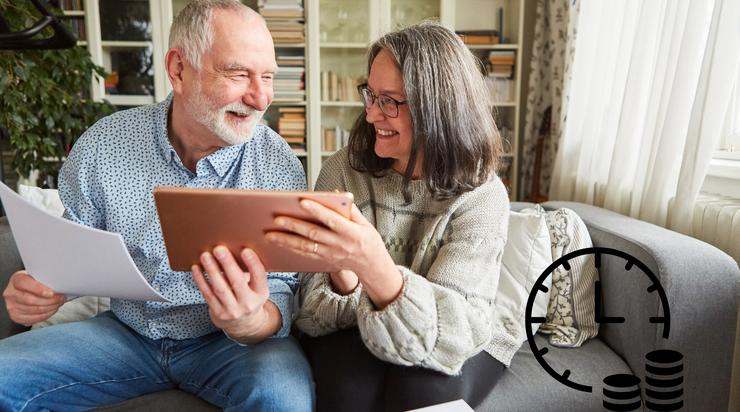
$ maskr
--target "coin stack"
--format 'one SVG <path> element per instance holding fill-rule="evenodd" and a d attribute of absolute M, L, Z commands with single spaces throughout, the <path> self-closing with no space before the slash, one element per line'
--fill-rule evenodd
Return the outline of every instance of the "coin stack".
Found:
<path fill-rule="evenodd" d="M 640 378 L 629 374 L 616 374 L 605 377 L 603 381 L 604 385 L 603 390 L 603 407 L 608 410 L 613 411 L 632 411 L 640 409 L 641 403 Z"/>
<path fill-rule="evenodd" d="M 656 350 L 647 354 L 645 358 L 646 383 L 645 392 L 646 401 L 645 402 L 647 409 L 654 411 L 675 411 L 683 407 L 683 390 L 682 386 L 683 382 L 683 354 L 672 350 Z"/>

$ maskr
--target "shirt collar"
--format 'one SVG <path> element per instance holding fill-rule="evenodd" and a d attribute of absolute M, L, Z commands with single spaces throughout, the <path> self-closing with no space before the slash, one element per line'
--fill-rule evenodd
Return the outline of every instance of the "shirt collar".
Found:
<path fill-rule="evenodd" d="M 209 155 L 205 158 L 220 177 L 224 177 L 239 156 L 239 154 L 244 147 L 244 143 L 239 145 L 236 145 L 224 147 Z"/>
<path fill-rule="evenodd" d="M 168 123 L 169 113 L 172 101 L 172 93 L 170 93 L 165 100 L 157 104 L 156 119 L 156 126 L 155 130 L 157 142 L 159 146 L 160 152 L 167 162 L 171 162 L 173 159 L 177 158 L 177 154 L 170 142 L 168 132 Z"/>
<path fill-rule="evenodd" d="M 158 103 L 157 117 L 156 138 L 162 155 L 168 163 L 179 158 L 170 141 L 168 131 L 168 119 L 170 115 L 170 111 L 173 95 L 171 92 L 164 101 Z M 223 147 L 201 160 L 206 160 L 220 177 L 224 177 L 233 164 L 244 147 L 244 144 Z"/>

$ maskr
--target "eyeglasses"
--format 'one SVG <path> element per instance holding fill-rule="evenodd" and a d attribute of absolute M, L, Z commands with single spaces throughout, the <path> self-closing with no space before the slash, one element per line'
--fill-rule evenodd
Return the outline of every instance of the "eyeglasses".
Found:
<path fill-rule="evenodd" d="M 398 101 L 384 94 L 376 95 L 370 90 L 367 84 L 362 84 L 357 87 L 357 89 L 364 103 L 366 109 L 370 109 L 377 99 L 381 111 L 388 117 L 395 118 L 399 116 L 399 106 L 407 103 L 407 101 Z"/>

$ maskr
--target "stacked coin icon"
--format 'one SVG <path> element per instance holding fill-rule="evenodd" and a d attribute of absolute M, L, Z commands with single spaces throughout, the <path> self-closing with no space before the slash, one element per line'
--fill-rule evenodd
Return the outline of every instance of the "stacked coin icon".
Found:
<path fill-rule="evenodd" d="M 640 378 L 629 374 L 616 374 L 605 377 L 603 381 L 604 385 L 603 390 L 603 407 L 608 410 L 613 411 L 630 411 L 639 410 L 641 403 Z"/>
<path fill-rule="evenodd" d="M 676 411 L 683 407 L 683 357 L 681 353 L 671 350 L 656 350 L 647 354 L 645 358 L 645 369 L 646 375 L 645 384 L 645 404 L 648 409 L 654 411 Z"/>

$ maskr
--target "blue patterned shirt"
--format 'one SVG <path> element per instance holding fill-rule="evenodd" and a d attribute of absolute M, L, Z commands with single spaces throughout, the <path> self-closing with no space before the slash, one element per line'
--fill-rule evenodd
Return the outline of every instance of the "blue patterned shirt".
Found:
<path fill-rule="evenodd" d="M 170 268 L 152 192 L 155 187 L 163 185 L 197 188 L 235 188 L 273 190 L 306 190 L 305 175 L 301 164 L 284 140 L 267 126 L 257 125 L 252 138 L 243 144 L 223 148 L 198 161 L 195 174 L 185 167 L 168 139 L 167 120 L 172 96 L 160 103 L 118 112 L 102 119 L 87 130 L 76 143 L 60 173 L 59 192 L 65 208 L 65 217 L 80 224 L 121 234 L 132 258 L 143 275 L 152 286 L 172 302 L 168 303 L 111 299 L 111 308 L 118 318 L 142 335 L 155 339 L 163 338 L 184 339 L 201 336 L 218 330 L 211 321 L 203 298 L 189 272 L 174 272 Z M 282 327 L 276 336 L 283 337 L 288 335 L 292 318 L 293 296 L 298 284 L 295 273 L 269 273 L 268 278 L 270 298 L 281 311 Z"/>

